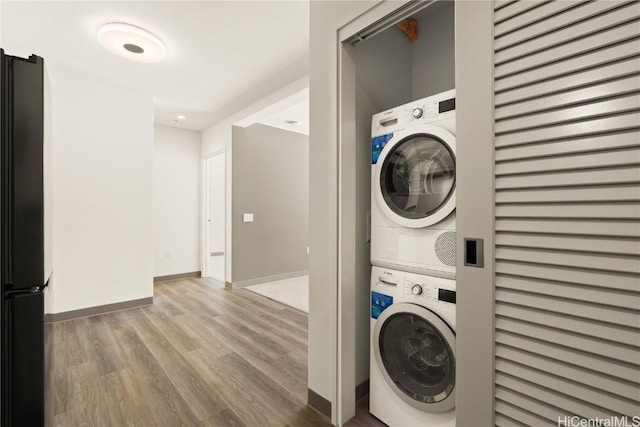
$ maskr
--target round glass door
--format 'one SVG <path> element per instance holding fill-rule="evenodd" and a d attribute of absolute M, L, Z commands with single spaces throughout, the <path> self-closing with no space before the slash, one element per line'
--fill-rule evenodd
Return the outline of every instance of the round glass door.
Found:
<path fill-rule="evenodd" d="M 413 406 L 431 412 L 445 412 L 455 407 L 455 338 L 449 327 L 436 315 L 424 308 L 413 304 L 399 304 L 386 310 L 378 320 L 375 337 L 378 345 L 376 352 L 378 362 L 382 367 L 383 376 L 401 398 Z M 388 313 L 392 308 L 396 308 L 395 313 Z"/>
<path fill-rule="evenodd" d="M 431 216 L 440 210 L 450 199 L 455 189 L 455 156 L 450 147 L 440 139 L 432 135 L 426 134 L 415 134 L 405 138 L 394 145 L 385 157 L 380 174 L 380 188 L 386 205 L 398 216 L 412 220 L 418 220 Z"/>

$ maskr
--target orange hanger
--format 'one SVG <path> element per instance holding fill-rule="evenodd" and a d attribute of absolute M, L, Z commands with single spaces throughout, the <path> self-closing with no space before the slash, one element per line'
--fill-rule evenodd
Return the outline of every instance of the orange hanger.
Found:
<path fill-rule="evenodd" d="M 409 19 L 407 22 L 401 21 L 396 24 L 398 28 L 400 28 L 411 40 L 416 41 L 418 38 L 418 22 L 414 19 Z"/>

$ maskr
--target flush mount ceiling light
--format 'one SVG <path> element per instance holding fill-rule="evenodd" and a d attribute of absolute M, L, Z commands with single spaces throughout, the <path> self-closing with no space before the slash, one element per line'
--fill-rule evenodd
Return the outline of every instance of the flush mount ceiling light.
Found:
<path fill-rule="evenodd" d="M 181 120 L 181 121 L 186 119 L 186 116 L 182 115 L 177 115 L 176 118 L 177 120 Z"/>
<path fill-rule="evenodd" d="M 156 36 L 145 30 L 139 27 L 123 23 L 109 23 L 100 27 L 98 34 L 99 41 L 108 50 L 124 58 L 136 61 L 149 63 L 163 60 L 166 56 L 166 49 L 163 43 Z"/>

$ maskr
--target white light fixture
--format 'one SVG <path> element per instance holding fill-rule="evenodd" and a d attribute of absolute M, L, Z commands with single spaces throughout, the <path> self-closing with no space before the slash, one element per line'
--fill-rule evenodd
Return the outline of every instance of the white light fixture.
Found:
<path fill-rule="evenodd" d="M 99 41 L 108 50 L 124 58 L 136 61 L 148 63 L 162 61 L 166 56 L 166 49 L 163 43 L 156 36 L 141 28 L 129 24 L 121 23 L 109 23 L 100 27 L 98 34 Z"/>
<path fill-rule="evenodd" d="M 186 116 L 181 114 L 177 115 L 176 116 L 172 121 L 174 123 L 180 125 L 186 118 Z"/>

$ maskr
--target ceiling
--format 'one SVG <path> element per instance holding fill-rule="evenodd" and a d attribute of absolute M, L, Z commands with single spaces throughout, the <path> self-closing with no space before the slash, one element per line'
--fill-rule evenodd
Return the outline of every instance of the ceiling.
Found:
<path fill-rule="evenodd" d="M 0 4 L 0 40 L 6 53 L 23 56 L 33 53 L 43 56 L 50 63 L 60 63 L 112 83 L 154 96 L 156 123 L 196 130 L 201 130 L 308 73 L 308 38 L 309 1 L 49 1 L 39 2 L 2 0 Z M 141 63 L 128 61 L 109 52 L 100 45 L 97 36 L 98 27 L 108 22 L 124 22 L 145 28 L 161 39 L 167 47 L 167 59 L 158 63 Z M 179 114 L 186 115 L 186 120 L 176 123 L 174 118 Z"/>
<path fill-rule="evenodd" d="M 298 133 L 309 135 L 309 101 L 307 96 L 307 99 L 299 103 L 277 111 L 257 122 L 259 123 Z"/>
<path fill-rule="evenodd" d="M 257 123 L 266 125 L 302 134 L 309 135 L 309 88 L 305 88 L 235 122 L 234 126 L 247 127 Z"/>

